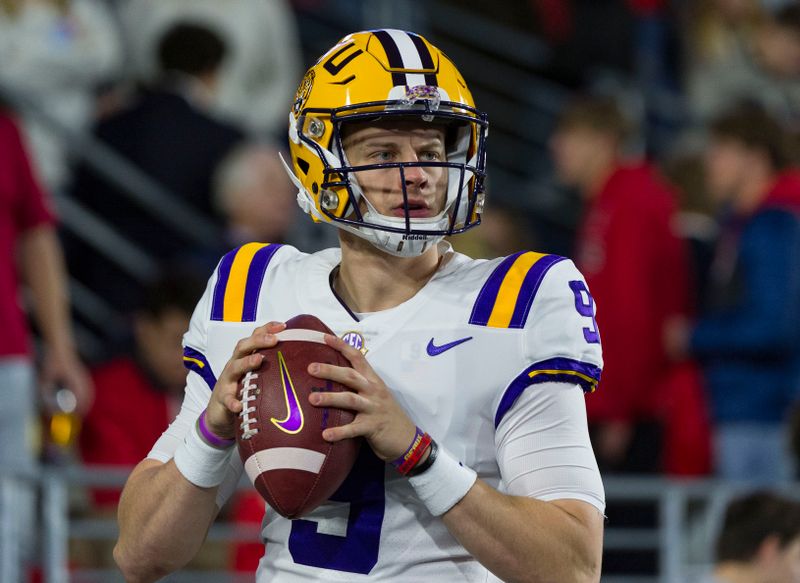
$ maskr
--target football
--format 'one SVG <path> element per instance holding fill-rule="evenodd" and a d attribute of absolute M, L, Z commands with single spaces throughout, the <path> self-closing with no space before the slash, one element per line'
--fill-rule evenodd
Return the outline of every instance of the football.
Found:
<path fill-rule="evenodd" d="M 323 439 L 322 432 L 325 428 L 343 425 L 353 421 L 354 412 L 338 409 L 314 407 L 307 400 L 314 391 L 342 391 L 350 390 L 339 384 L 313 377 L 306 371 L 310 363 L 317 362 L 350 367 L 349 362 L 339 352 L 325 344 L 322 336 L 333 333 L 322 321 L 312 315 L 299 315 L 286 322 L 286 329 L 277 334 L 279 342 L 275 347 L 259 351 L 265 356 L 261 368 L 245 375 L 240 382 L 240 396 L 243 406 L 236 435 L 238 450 L 247 474 L 259 493 L 276 512 L 289 519 L 303 516 L 324 502 L 337 490 L 352 468 L 361 446 L 361 438 L 331 443 Z"/>

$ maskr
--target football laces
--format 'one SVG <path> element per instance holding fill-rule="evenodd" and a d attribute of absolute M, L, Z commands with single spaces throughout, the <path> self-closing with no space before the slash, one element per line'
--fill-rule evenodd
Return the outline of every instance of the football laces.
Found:
<path fill-rule="evenodd" d="M 242 431 L 242 439 L 250 439 L 258 433 L 258 428 L 252 426 L 257 424 L 257 419 L 254 415 L 256 407 L 248 404 L 255 400 L 261 391 L 254 382 L 258 377 L 258 374 L 251 371 L 244 376 L 241 396 L 242 410 L 238 415 L 241 419 L 240 428 Z"/>

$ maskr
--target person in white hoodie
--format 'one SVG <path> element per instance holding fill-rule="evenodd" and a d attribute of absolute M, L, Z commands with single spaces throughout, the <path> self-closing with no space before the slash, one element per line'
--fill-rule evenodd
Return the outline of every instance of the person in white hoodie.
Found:
<path fill-rule="evenodd" d="M 51 191 L 60 189 L 68 179 L 68 141 L 37 114 L 42 111 L 54 121 L 70 130 L 79 131 L 89 127 L 94 111 L 96 86 L 117 74 L 122 62 L 122 55 L 119 31 L 105 2 L 101 0 L 0 0 L 0 88 L 11 92 L 21 103 L 15 103 L 23 117 L 23 129 L 40 176 Z"/>

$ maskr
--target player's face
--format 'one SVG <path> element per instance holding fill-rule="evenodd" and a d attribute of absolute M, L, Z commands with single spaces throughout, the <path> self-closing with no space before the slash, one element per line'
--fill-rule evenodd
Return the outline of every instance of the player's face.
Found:
<path fill-rule="evenodd" d="M 446 162 L 445 132 L 442 127 L 420 122 L 396 121 L 377 124 L 358 124 L 347 128 L 343 141 L 343 146 L 350 166 L 403 162 Z M 404 184 L 408 198 L 408 210 L 410 218 L 429 218 L 441 213 L 445 203 L 447 184 L 447 168 L 431 166 L 404 167 L 402 179 L 398 168 L 387 168 L 359 172 L 354 175 L 364 194 L 380 215 L 405 217 L 403 190 Z"/>

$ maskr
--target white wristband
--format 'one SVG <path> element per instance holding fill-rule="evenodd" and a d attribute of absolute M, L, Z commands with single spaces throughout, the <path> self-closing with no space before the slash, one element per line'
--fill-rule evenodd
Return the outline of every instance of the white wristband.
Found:
<path fill-rule="evenodd" d="M 437 457 L 433 464 L 421 474 L 409 478 L 409 482 L 414 489 L 418 497 L 433 516 L 440 516 L 449 510 L 465 496 L 477 479 L 477 475 L 475 471 L 459 463 L 456 459 L 440 446 Z"/>
<path fill-rule="evenodd" d="M 213 447 L 205 442 L 200 435 L 196 425 L 188 433 L 183 442 L 176 450 L 174 456 L 174 461 L 177 468 L 188 481 L 197 486 L 206 488 L 219 486 L 227 475 L 228 463 L 232 454 L 237 448 L 220 449 Z"/>

